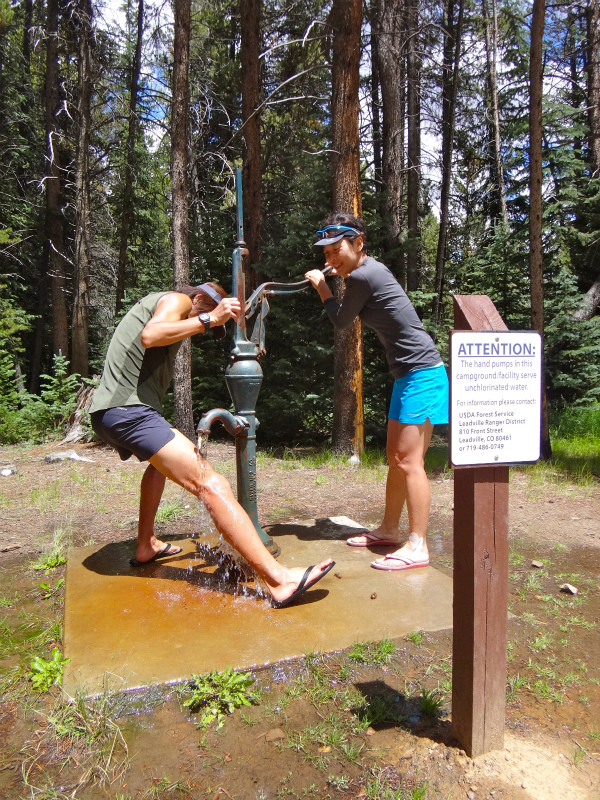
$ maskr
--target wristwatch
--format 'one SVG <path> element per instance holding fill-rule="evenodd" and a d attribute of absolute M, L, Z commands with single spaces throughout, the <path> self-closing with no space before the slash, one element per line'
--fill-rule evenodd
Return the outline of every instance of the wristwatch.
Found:
<path fill-rule="evenodd" d="M 197 317 L 204 326 L 204 332 L 208 332 L 210 325 L 211 320 L 210 315 L 209 313 L 202 313 Z"/>

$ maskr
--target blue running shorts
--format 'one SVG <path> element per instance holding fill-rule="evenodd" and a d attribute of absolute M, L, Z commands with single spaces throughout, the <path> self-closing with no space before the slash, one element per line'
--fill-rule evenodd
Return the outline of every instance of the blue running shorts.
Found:
<path fill-rule="evenodd" d="M 424 424 L 428 418 L 432 425 L 448 424 L 449 396 L 448 380 L 444 364 L 432 367 L 422 368 L 412 370 L 394 383 L 388 418 L 404 424 Z"/>
<path fill-rule="evenodd" d="M 141 461 L 146 461 L 155 454 L 165 445 L 174 438 L 175 434 L 170 424 L 154 409 L 145 405 L 133 405 L 96 411 L 90 415 L 91 426 L 100 439 L 115 448 L 123 461 L 128 459 L 133 454 Z"/>

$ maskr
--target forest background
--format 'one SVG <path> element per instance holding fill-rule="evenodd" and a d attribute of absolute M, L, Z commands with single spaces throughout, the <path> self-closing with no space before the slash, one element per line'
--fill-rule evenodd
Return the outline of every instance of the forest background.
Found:
<path fill-rule="evenodd" d="M 80 381 L 100 372 L 113 329 L 132 304 L 149 292 L 212 279 L 231 289 L 231 252 L 235 239 L 234 167 L 243 167 L 247 288 L 265 280 L 294 281 L 320 262 L 311 247 L 317 228 L 336 203 L 341 152 L 356 143 L 358 196 L 368 233 L 368 252 L 388 265 L 402 283 L 446 361 L 454 294 L 488 294 L 511 329 L 544 329 L 546 392 L 551 410 L 597 407 L 600 396 L 600 43 L 598 0 L 550 5 L 513 0 L 332 0 L 174 0 L 173 5 L 128 0 L 117 17 L 93 0 L 0 0 L 0 442 L 43 437 L 63 422 Z M 273 299 L 267 322 L 264 382 L 257 408 L 262 440 L 294 442 L 327 439 L 334 424 L 334 335 L 315 292 Z M 183 373 L 190 374 L 193 417 L 215 406 L 230 406 L 224 378 L 231 341 L 196 337 L 184 358 Z M 368 439 L 383 432 L 392 382 L 375 335 L 362 331 L 365 430 Z M 541 215 L 532 214 L 535 159 L 531 136 L 535 86 L 530 67 L 541 54 Z M 338 126 L 340 86 L 352 88 L 344 101 L 356 111 L 357 126 Z M 540 270 L 537 296 L 530 238 L 539 222 Z M 178 411 L 171 397 L 166 402 L 167 415 Z"/>

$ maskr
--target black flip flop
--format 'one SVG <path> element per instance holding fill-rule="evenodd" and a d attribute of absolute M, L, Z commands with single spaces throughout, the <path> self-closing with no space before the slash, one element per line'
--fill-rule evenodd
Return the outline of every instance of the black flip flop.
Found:
<path fill-rule="evenodd" d="M 307 590 L 311 588 L 335 566 L 335 562 L 333 562 L 322 571 L 318 577 L 308 584 L 306 582 L 310 574 L 316 565 L 309 566 L 305 572 L 295 591 L 287 598 L 281 601 L 271 600 L 272 607 L 278 609 L 283 608 L 289 605 L 297 599 L 302 594 Z"/>
<path fill-rule="evenodd" d="M 176 547 L 171 544 L 167 544 L 164 549 L 145 562 L 141 562 L 134 558 L 130 559 L 130 565 L 133 567 L 138 567 L 143 566 L 163 557 L 175 555 L 183 551 L 181 547 Z M 172 550 L 171 548 L 176 548 Z"/>

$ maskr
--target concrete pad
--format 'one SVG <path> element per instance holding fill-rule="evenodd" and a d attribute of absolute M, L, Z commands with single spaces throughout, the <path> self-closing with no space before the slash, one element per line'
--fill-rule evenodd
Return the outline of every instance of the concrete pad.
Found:
<path fill-rule="evenodd" d="M 387 550 L 348 547 L 344 541 L 360 527 L 347 518 L 328 518 L 300 523 L 278 524 L 268 530 L 282 548 L 280 560 L 288 566 L 308 566 L 331 556 L 336 562 L 335 568 L 293 606 L 279 610 L 272 609 L 266 600 L 256 600 L 254 582 L 246 583 L 246 596 L 235 593 L 241 588 L 224 579 L 210 552 L 199 553 L 196 544 L 207 540 L 186 539 L 180 542 L 184 552 L 141 568 L 131 568 L 128 561 L 135 549 L 134 541 L 71 549 L 69 553 L 66 578 L 64 653 L 71 661 L 66 665 L 63 687 L 72 696 L 79 685 L 90 695 L 101 691 L 107 684 L 116 690 L 176 681 L 231 665 L 238 669 L 250 669 L 314 651 L 333 651 L 351 646 L 354 642 L 400 637 L 414 630 L 437 630 L 452 627 L 452 579 L 430 567 L 392 574 L 369 568 L 370 561 Z"/>

